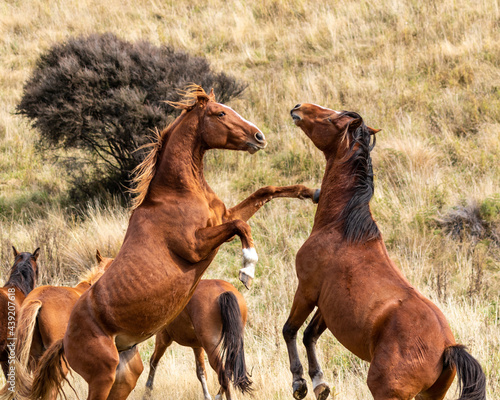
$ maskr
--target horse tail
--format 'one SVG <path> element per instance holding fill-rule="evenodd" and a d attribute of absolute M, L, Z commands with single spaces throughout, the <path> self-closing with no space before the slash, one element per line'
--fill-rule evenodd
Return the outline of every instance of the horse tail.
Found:
<path fill-rule="evenodd" d="M 9 380 L 0 392 L 0 400 L 12 400 L 15 395 L 14 391 L 20 394 L 25 394 L 30 392 L 31 383 L 32 379 L 28 369 L 29 360 L 34 331 L 37 324 L 37 315 L 43 303 L 39 300 L 33 300 L 23 304 L 16 330 L 17 341 L 16 346 L 15 373 L 13 386 Z"/>
<path fill-rule="evenodd" d="M 37 323 L 37 319 L 39 311 L 42 306 L 42 302 L 39 300 L 28 301 L 28 304 L 23 304 L 20 315 L 19 321 L 16 332 L 17 334 L 17 349 L 16 354 L 18 359 L 17 362 L 26 368 L 28 368 L 29 359 L 33 336 Z"/>
<path fill-rule="evenodd" d="M 66 380 L 69 384 L 62 362 L 64 360 L 65 365 L 68 366 L 66 359 L 64 355 L 63 339 L 60 339 L 52 344 L 43 355 L 37 367 L 34 375 L 31 393 L 29 397 L 34 400 L 44 400 L 54 398 L 54 393 L 60 393 L 65 399 L 66 397 L 62 389 L 63 381 Z"/>
<path fill-rule="evenodd" d="M 228 291 L 221 294 L 218 299 L 221 312 L 222 324 L 222 333 L 220 341 L 221 345 L 221 358 L 223 360 L 218 372 L 220 382 L 227 382 L 228 378 L 242 393 L 252 393 L 250 376 L 247 371 L 246 367 L 244 351 L 244 327 L 238 301 L 234 293 Z"/>
<path fill-rule="evenodd" d="M 479 362 L 466 351 L 464 345 L 455 345 L 446 348 L 444 352 L 444 367 L 455 367 L 457 371 L 458 381 L 460 396 L 459 400 L 486 400 L 486 378 Z"/>

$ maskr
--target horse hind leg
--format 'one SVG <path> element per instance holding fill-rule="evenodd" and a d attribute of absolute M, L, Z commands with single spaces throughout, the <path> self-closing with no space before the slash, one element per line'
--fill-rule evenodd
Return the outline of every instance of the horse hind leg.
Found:
<path fill-rule="evenodd" d="M 151 397 L 157 366 L 161 358 L 164 354 L 166 350 L 171 344 L 173 340 L 172 340 L 166 329 L 157 334 L 155 338 L 155 348 L 150 360 L 150 366 L 148 378 L 146 383 L 146 387 L 143 399 L 144 400 L 150 399 Z"/>
<path fill-rule="evenodd" d="M 207 383 L 207 376 L 205 367 L 204 352 L 203 348 L 193 348 L 196 364 L 196 368 L 197 376 L 201 384 L 204 395 L 204 400 L 212 400 L 208 390 Z"/>
<path fill-rule="evenodd" d="M 417 400 L 443 400 L 455 377 L 456 373 L 455 369 L 449 368 L 444 368 L 441 374 L 434 384 L 430 388 L 419 394 L 414 398 Z"/>
<path fill-rule="evenodd" d="M 316 343 L 321 334 L 327 329 L 326 324 L 319 310 L 318 309 L 304 332 L 303 341 L 306 348 L 309 368 L 309 374 L 312 380 L 314 393 L 317 399 L 318 400 L 324 400 L 330 395 L 330 388 L 323 379 L 323 372 L 316 357 Z"/>
<path fill-rule="evenodd" d="M 215 372 L 218 373 L 218 378 L 220 386 L 220 389 L 218 393 L 215 397 L 215 400 L 222 400 L 225 394 L 226 400 L 231 400 L 231 392 L 229 388 L 230 384 L 224 369 L 222 360 L 218 351 L 216 345 L 212 346 L 207 346 L 206 350 L 210 365 Z"/>
<path fill-rule="evenodd" d="M 307 301 L 300 289 L 300 284 L 295 295 L 290 314 L 283 328 L 283 334 L 287 347 L 290 364 L 290 370 L 293 376 L 293 382 L 292 386 L 294 398 L 298 400 L 303 399 L 307 394 L 307 384 L 304 378 L 303 369 L 298 353 L 296 340 L 297 332 L 313 309 L 315 305 Z"/>
<path fill-rule="evenodd" d="M 107 400 L 119 400 L 126 399 L 135 386 L 139 377 L 143 370 L 143 365 L 137 346 L 131 347 L 131 349 L 121 352 L 119 356 L 120 360 L 116 370 L 115 380 L 108 397 Z"/>

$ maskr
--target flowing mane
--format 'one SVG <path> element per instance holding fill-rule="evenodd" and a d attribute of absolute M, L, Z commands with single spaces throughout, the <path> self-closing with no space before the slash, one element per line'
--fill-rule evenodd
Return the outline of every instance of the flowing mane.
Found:
<path fill-rule="evenodd" d="M 200 85 L 189 85 L 185 91 L 181 92 L 183 98 L 178 102 L 167 101 L 168 104 L 177 109 L 183 110 L 180 116 L 177 118 L 162 131 L 154 130 L 154 137 L 152 142 L 141 147 L 142 148 L 152 147 L 150 151 L 144 159 L 132 172 L 134 176 L 131 181 L 133 186 L 129 191 L 137 196 L 133 200 L 131 209 L 134 210 L 142 204 L 148 192 L 150 184 L 155 174 L 160 153 L 164 145 L 173 129 L 177 125 L 180 120 L 182 115 L 192 110 L 201 98 L 207 101 L 214 101 L 213 94 L 208 95 Z"/>
<path fill-rule="evenodd" d="M 101 265 L 97 265 L 99 266 L 95 266 L 88 270 L 82 273 L 79 277 L 78 283 L 86 283 L 90 285 L 93 285 L 102 275 L 105 272 Z"/>
<path fill-rule="evenodd" d="M 359 124 L 354 124 L 348 127 L 348 132 L 350 145 L 351 155 L 344 163 L 351 167 L 351 173 L 355 178 L 355 183 L 349 193 L 350 199 L 340 216 L 340 222 L 343 226 L 343 231 L 344 237 L 348 242 L 355 243 L 365 242 L 380 237 L 380 232 L 372 216 L 369 208 L 369 204 L 374 192 L 373 174 L 372 163 L 370 153 L 376 142 L 375 137 L 370 131 L 363 121 L 360 115 L 354 112 L 347 111 L 343 111 L 340 116 L 348 116 L 360 122 Z M 358 148 L 353 151 L 355 144 L 358 144 Z M 373 142 L 371 142 L 371 136 L 373 136 Z"/>

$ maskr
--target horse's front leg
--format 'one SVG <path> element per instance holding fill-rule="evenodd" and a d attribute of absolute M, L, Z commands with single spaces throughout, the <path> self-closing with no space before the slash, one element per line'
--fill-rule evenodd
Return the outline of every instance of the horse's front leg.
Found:
<path fill-rule="evenodd" d="M 299 400 L 304 398 L 307 393 L 307 385 L 303 375 L 303 368 L 299 358 L 296 340 L 297 332 L 316 305 L 308 301 L 301 289 L 300 281 L 299 286 L 296 292 L 289 317 L 286 322 L 283 328 L 283 334 L 287 347 L 290 363 L 290 367 L 293 377 L 293 395 L 295 399 Z"/>
<path fill-rule="evenodd" d="M 320 190 L 311 189 L 303 185 L 293 185 L 280 187 L 272 186 L 267 186 L 259 189 L 240 203 L 227 211 L 225 218 L 227 220 L 240 219 L 244 221 L 248 221 L 264 204 L 275 198 L 284 197 L 289 198 L 310 199 L 317 204 Z"/>
<path fill-rule="evenodd" d="M 245 286 L 249 288 L 254 276 L 255 266 L 258 260 L 258 257 L 255 249 L 250 227 L 246 222 L 239 219 L 236 219 L 217 226 L 204 228 L 196 231 L 196 247 L 192 258 L 197 262 L 205 258 L 214 250 L 235 235 L 239 236 L 242 242 L 243 258 L 243 267 L 240 271 L 240 279 Z"/>

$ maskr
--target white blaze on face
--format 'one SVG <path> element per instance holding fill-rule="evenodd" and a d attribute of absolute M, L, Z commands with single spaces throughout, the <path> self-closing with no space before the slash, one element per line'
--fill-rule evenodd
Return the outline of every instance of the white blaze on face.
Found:
<path fill-rule="evenodd" d="M 230 107 L 219 103 L 220 106 L 231 111 L 237 115 L 241 120 L 247 124 L 248 124 L 256 129 L 256 131 L 255 133 L 259 132 L 262 133 L 258 127 L 253 123 L 247 120 L 240 115 Z"/>
<path fill-rule="evenodd" d="M 325 107 L 312 103 L 310 104 L 315 105 L 313 106 L 317 107 L 323 110 L 330 111 L 335 113 L 340 114 L 340 112 L 335 110 L 329 109 Z"/>

